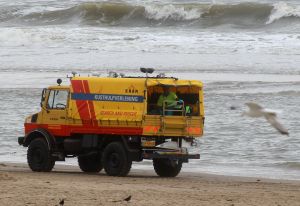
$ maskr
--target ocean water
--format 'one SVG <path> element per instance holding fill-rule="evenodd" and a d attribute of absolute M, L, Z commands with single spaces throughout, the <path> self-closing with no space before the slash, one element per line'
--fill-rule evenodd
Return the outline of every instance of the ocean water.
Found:
<path fill-rule="evenodd" d="M 17 145 L 17 137 L 23 135 L 23 123 L 26 116 L 39 110 L 41 88 L 56 83 L 56 78 L 63 78 L 64 83 L 68 84 L 67 74 L 76 71 L 82 75 L 95 74 L 106 76 L 109 71 L 137 74 L 140 67 L 153 67 L 159 72 L 164 72 L 168 75 L 204 81 L 206 117 L 204 135 L 192 151 L 200 152 L 201 158 L 184 165 L 183 171 L 204 172 L 229 175 L 265 177 L 280 179 L 300 179 L 300 114 L 300 1 L 251 1 L 235 0 L 193 1 L 189 0 L 167 1 L 139 0 L 111 1 L 85 1 L 81 0 L 63 1 L 54 0 L 36 1 L 0 0 L 0 162 L 26 162 L 26 149 Z M 278 118 L 290 130 L 290 136 L 282 136 L 263 119 L 244 118 L 240 115 L 247 107 L 243 104 L 250 101 L 258 102 L 265 107 L 280 111 Z M 151 162 L 135 163 L 133 167 L 151 169 Z M 65 163 L 76 164 L 75 159 Z M 230 110 L 230 106 L 236 106 L 237 110 Z"/>

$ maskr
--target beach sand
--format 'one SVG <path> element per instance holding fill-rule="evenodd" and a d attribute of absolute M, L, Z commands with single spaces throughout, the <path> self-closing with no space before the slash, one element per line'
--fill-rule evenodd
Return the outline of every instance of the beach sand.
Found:
<path fill-rule="evenodd" d="M 153 171 L 132 169 L 128 177 L 109 177 L 103 172 L 96 174 L 86 174 L 82 172 L 75 166 L 69 166 L 57 165 L 53 171 L 49 173 L 42 173 L 32 172 L 26 164 L 16 164 L 0 163 L 0 206 L 12 205 L 16 206 L 21 205 L 59 205 L 60 200 L 64 199 L 64 205 L 92 205 L 156 205 L 186 205 L 216 205 L 241 206 L 245 205 L 284 206 L 300 205 L 300 181 L 292 181 L 237 177 L 222 176 L 198 173 L 190 173 L 182 172 L 177 178 L 159 178 Z M 124 201 L 125 198 L 131 196 L 131 201 Z"/>

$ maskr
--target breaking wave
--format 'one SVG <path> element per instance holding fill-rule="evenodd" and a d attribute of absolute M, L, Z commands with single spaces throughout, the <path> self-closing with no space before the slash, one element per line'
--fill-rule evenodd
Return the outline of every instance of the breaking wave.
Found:
<path fill-rule="evenodd" d="M 300 7 L 298 6 L 294 6 L 286 4 L 288 3 L 282 2 L 281 2 L 274 4 L 273 7 L 271 14 L 269 17 L 268 22 L 267 20 L 266 24 L 270 24 L 280 19 L 289 17 L 300 18 Z"/>
<path fill-rule="evenodd" d="M 9 23 L 22 24 L 26 23 L 30 25 L 67 24 L 77 24 L 101 26 L 175 26 L 180 25 L 206 27 L 210 27 L 229 24 L 230 25 L 261 27 L 277 22 L 283 19 L 300 20 L 300 7 L 282 2 L 274 4 L 250 3 L 228 4 L 201 4 L 197 3 L 181 4 L 156 4 L 136 5 L 125 3 L 120 3 L 103 2 L 99 3 L 82 3 L 67 9 L 34 11 L 30 12 L 19 9 L 9 8 L 1 12 L 0 19 L 1 24 Z"/>

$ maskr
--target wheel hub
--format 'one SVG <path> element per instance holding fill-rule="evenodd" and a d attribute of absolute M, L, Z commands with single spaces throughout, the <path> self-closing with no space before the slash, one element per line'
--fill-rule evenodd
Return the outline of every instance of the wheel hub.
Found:
<path fill-rule="evenodd" d="M 43 159 L 42 151 L 40 149 L 36 149 L 33 154 L 34 160 L 34 161 L 38 163 L 42 163 L 44 158 Z"/>
<path fill-rule="evenodd" d="M 109 164 L 111 167 L 116 168 L 119 166 L 120 162 L 120 158 L 118 154 L 116 153 L 112 153 L 109 157 Z"/>

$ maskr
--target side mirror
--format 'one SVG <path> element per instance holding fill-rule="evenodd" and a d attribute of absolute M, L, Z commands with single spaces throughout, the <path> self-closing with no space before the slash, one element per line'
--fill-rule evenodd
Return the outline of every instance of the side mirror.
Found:
<path fill-rule="evenodd" d="M 48 113 L 49 113 L 48 109 L 43 106 L 43 102 L 46 100 L 46 96 L 47 90 L 45 87 L 42 92 L 40 105 L 42 109 L 46 110 L 47 112 Z"/>
<path fill-rule="evenodd" d="M 43 103 L 45 100 L 46 90 L 48 90 L 44 88 L 42 92 L 40 105 L 42 108 L 43 104 Z"/>

